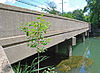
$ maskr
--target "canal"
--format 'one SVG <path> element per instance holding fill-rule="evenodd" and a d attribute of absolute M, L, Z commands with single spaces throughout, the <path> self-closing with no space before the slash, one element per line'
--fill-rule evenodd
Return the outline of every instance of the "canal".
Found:
<path fill-rule="evenodd" d="M 78 43 L 76 47 L 75 45 L 73 48 L 73 56 L 83 56 L 84 52 L 85 52 L 87 47 L 90 49 L 88 49 L 89 53 L 88 58 L 92 59 L 93 60 L 93 64 L 89 67 L 87 69 L 83 69 L 86 71 L 84 72 L 80 72 L 80 69 L 74 69 L 68 72 L 69 73 L 100 73 L 100 68 L 99 70 L 100 66 L 100 39 L 92 38 L 87 38 L 85 42 Z"/>

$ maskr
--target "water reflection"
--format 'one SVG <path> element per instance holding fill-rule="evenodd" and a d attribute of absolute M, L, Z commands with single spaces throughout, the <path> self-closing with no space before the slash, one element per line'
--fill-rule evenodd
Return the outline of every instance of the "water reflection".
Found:
<path fill-rule="evenodd" d="M 80 69 L 79 73 L 86 73 L 87 72 L 85 68 L 85 61 L 84 61 Z M 90 55 L 90 50 L 88 50 L 85 57 L 88 58 Z M 89 73 L 89 72 L 88 71 L 88 73 Z"/>

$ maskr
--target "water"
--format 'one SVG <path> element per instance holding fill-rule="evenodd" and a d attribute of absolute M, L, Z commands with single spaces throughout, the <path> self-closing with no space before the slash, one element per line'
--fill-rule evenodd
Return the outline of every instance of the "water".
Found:
<path fill-rule="evenodd" d="M 100 66 L 100 39 L 88 38 L 90 39 L 86 39 L 86 41 L 77 45 L 78 46 L 73 47 L 73 56 L 83 56 L 85 51 L 86 51 L 87 46 L 89 48 L 87 52 L 85 57 L 88 58 L 92 59 L 94 62 L 91 66 L 87 69 L 84 68 L 84 62 L 81 68 L 77 70 L 78 69 L 72 69 L 74 70 L 67 72 L 70 73 L 100 73 L 100 68 L 99 70 Z"/>
<path fill-rule="evenodd" d="M 81 67 L 82 68 L 77 68 L 70 70 L 72 71 L 66 72 L 69 73 L 100 73 L 100 39 L 88 38 L 87 38 L 85 42 L 78 43 L 77 45 L 73 47 L 73 53 L 72 51 L 73 56 L 83 56 L 83 55 L 87 58 L 92 59 L 94 61 L 92 65 L 87 68 L 86 69 L 84 65 L 85 63 L 84 61 Z M 67 73 L 65 72 L 59 72 L 58 70 L 58 73 Z"/>

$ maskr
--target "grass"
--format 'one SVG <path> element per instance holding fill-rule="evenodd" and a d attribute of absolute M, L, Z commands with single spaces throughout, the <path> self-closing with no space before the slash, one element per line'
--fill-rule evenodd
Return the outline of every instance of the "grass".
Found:
<path fill-rule="evenodd" d="M 21 64 L 21 62 L 20 62 L 16 65 L 13 66 L 14 73 L 36 73 L 38 71 L 37 67 L 38 61 L 37 63 L 37 58 L 36 58 L 32 61 L 31 65 L 30 65 L 26 63 L 25 65 Z M 42 56 L 39 62 L 41 62 L 45 60 L 46 59 L 48 58 L 45 56 L 43 58 Z M 38 70 L 43 70 L 48 68 L 49 66 L 41 68 Z"/>

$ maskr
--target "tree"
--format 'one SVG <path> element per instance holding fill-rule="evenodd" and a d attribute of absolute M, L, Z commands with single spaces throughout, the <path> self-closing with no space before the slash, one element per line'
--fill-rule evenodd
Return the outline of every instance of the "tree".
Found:
<path fill-rule="evenodd" d="M 46 9 L 42 8 L 42 10 L 51 14 L 56 14 L 60 12 L 56 10 L 57 6 L 56 6 L 55 2 L 51 1 L 52 2 L 48 2 L 47 5 L 48 7 Z"/>
<path fill-rule="evenodd" d="M 82 9 L 76 9 L 78 10 L 74 10 L 73 13 L 73 18 L 78 20 L 85 21 L 85 19 L 84 14 Z"/>
<path fill-rule="evenodd" d="M 87 1 L 87 6 L 84 8 L 84 12 L 89 12 L 90 14 L 90 21 L 92 25 L 94 25 L 95 28 L 96 26 L 100 28 L 100 0 L 85 0 Z"/>
<path fill-rule="evenodd" d="M 66 13 L 64 11 L 63 16 L 61 12 L 60 15 L 61 16 L 62 16 L 74 19 L 73 16 L 72 12 L 68 12 Z"/>
<path fill-rule="evenodd" d="M 59 15 L 66 17 L 79 20 L 84 21 L 86 21 L 85 18 L 86 17 L 88 16 L 84 16 L 84 13 L 82 9 L 76 9 L 78 10 L 74 10 L 73 12 L 69 12 L 65 13 L 64 11 L 63 15 L 61 14 Z"/>
<path fill-rule="evenodd" d="M 47 32 L 47 28 L 48 30 L 51 25 L 50 23 L 45 21 L 42 17 L 43 17 L 43 13 L 41 16 L 37 17 L 38 22 L 37 20 L 37 22 L 32 21 L 25 24 L 22 24 L 22 26 L 20 26 L 20 29 L 25 32 L 28 40 L 28 44 L 27 45 L 32 48 L 37 48 L 38 58 L 38 73 L 39 73 L 39 53 L 44 52 L 45 52 L 46 48 L 45 45 L 47 45 L 50 39 L 49 39 L 44 36 Z"/>

